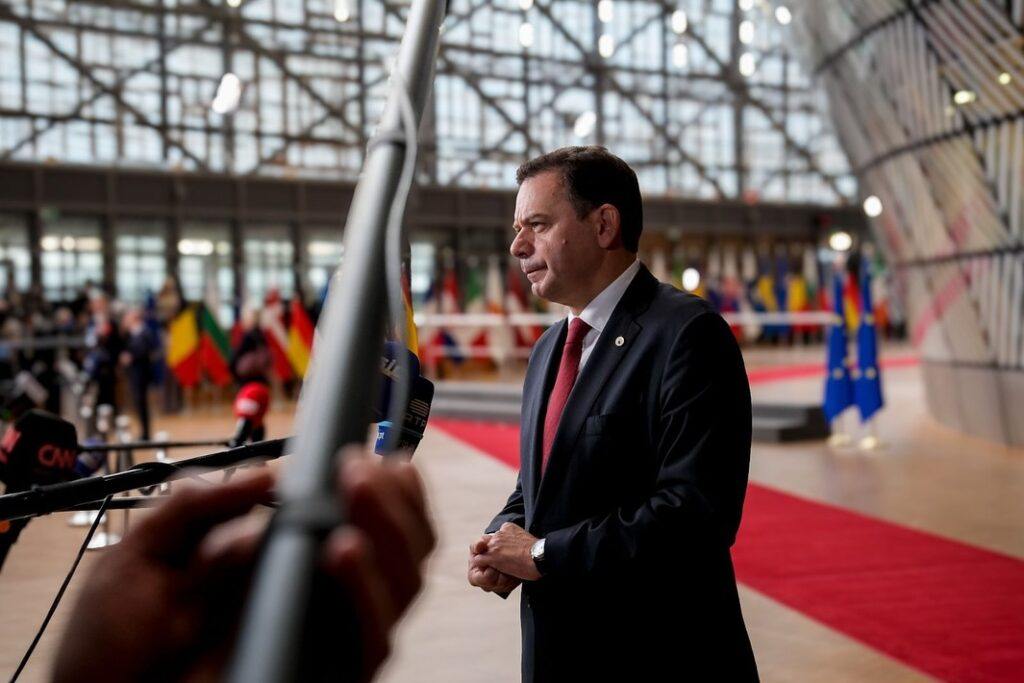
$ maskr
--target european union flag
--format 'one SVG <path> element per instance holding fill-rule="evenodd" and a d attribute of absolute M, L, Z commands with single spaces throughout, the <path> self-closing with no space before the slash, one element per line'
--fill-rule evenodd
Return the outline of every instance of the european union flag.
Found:
<path fill-rule="evenodd" d="M 828 346 L 828 375 L 826 379 L 823 410 L 827 419 L 832 420 L 854 403 L 854 391 L 846 361 L 847 357 L 847 338 L 843 299 L 843 287 L 841 277 L 836 273 L 833 278 L 833 295 L 835 319 L 829 329 Z"/>
<path fill-rule="evenodd" d="M 858 351 L 858 366 L 854 373 L 854 381 L 855 399 L 863 422 L 867 422 L 884 404 L 881 388 L 881 380 L 878 359 L 877 336 L 871 298 L 871 279 L 870 264 L 867 259 L 863 259 L 860 280 L 862 311 L 857 335 Z"/>

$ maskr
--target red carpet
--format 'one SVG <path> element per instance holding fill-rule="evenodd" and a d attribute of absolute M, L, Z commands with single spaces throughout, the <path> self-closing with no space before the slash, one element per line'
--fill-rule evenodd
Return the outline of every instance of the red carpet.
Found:
<path fill-rule="evenodd" d="M 748 377 L 750 385 L 811 377 L 825 377 L 825 365 L 819 361 L 814 363 L 795 364 L 748 369 Z M 917 356 L 898 356 L 890 358 L 881 359 L 880 365 L 882 369 L 890 369 L 917 366 L 920 362 Z"/>
<path fill-rule="evenodd" d="M 739 580 L 759 592 L 908 665 L 942 679 L 954 681 L 1024 681 L 1024 561 L 754 484 L 749 487 L 740 539 L 733 553 Z M 519 466 L 517 426 L 433 418 L 431 425 L 514 468 Z"/>

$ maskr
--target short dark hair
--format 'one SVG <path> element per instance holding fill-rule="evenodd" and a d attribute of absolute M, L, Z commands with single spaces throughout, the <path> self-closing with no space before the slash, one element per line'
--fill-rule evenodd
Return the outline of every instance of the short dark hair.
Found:
<path fill-rule="evenodd" d="M 516 182 L 520 185 L 527 179 L 548 171 L 559 171 L 568 198 L 574 207 L 579 218 L 605 203 L 615 206 L 620 213 L 622 242 L 625 249 L 634 253 L 638 251 L 643 225 L 643 209 L 637 176 L 627 163 L 601 146 L 572 146 L 558 149 L 530 160 L 521 165 L 516 172 Z"/>

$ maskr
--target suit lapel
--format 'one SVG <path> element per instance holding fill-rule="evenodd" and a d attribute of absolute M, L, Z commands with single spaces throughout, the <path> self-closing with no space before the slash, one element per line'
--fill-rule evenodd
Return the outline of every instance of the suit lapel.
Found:
<path fill-rule="evenodd" d="M 524 417 L 521 435 L 521 467 L 528 476 L 528 481 L 524 482 L 525 493 L 532 504 L 536 503 L 540 473 L 543 424 L 543 419 L 548 397 L 561 357 L 560 351 L 564 343 L 568 324 L 564 320 L 558 323 L 559 328 L 555 334 L 550 335 L 544 340 L 545 344 L 537 349 L 535 360 L 538 372 L 532 380 L 523 395 L 522 409 Z"/>
<path fill-rule="evenodd" d="M 642 266 L 620 301 L 596 343 L 569 396 L 552 447 L 547 469 L 541 480 L 538 464 L 535 479 L 539 481 L 534 518 L 538 518 L 540 509 L 561 485 L 561 480 L 583 426 L 603 388 L 621 361 L 630 351 L 633 341 L 642 328 L 635 318 L 649 306 L 657 280 Z M 541 459 L 537 447 L 537 463 Z"/>

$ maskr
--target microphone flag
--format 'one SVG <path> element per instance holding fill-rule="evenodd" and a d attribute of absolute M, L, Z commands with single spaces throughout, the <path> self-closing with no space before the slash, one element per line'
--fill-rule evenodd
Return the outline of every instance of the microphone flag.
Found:
<path fill-rule="evenodd" d="M 877 333 L 871 299 L 871 266 L 868 259 L 863 259 L 860 277 L 861 301 L 862 312 L 857 334 L 858 356 L 858 366 L 854 373 L 854 387 L 856 404 L 861 415 L 862 422 L 867 422 L 884 404 L 882 393 L 880 371 L 878 360 L 878 350 Z"/>
<path fill-rule="evenodd" d="M 829 329 L 827 352 L 827 369 L 828 373 L 825 384 L 823 410 L 827 419 L 831 421 L 843 411 L 854 403 L 853 387 L 847 365 L 847 336 L 843 297 L 843 285 L 839 272 L 833 274 L 833 303 L 835 316 Z"/>

